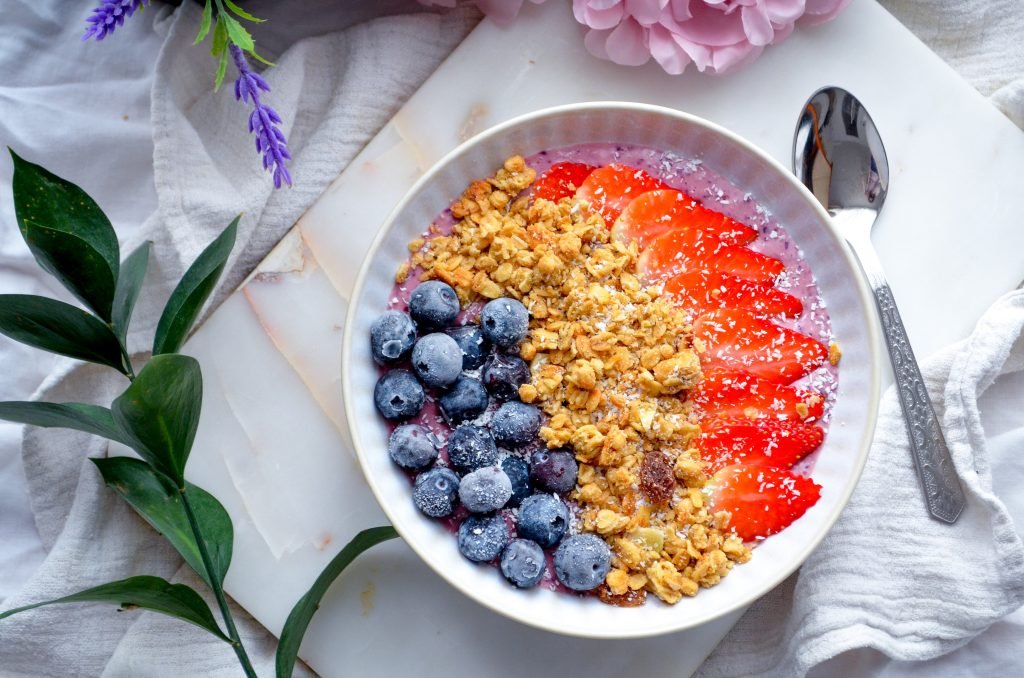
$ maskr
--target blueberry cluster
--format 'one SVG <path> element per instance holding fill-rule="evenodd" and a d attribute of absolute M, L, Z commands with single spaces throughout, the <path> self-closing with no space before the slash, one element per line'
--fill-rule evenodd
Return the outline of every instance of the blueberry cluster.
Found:
<path fill-rule="evenodd" d="M 587 535 L 566 536 L 571 522 L 570 509 L 562 497 L 576 486 L 578 467 L 571 450 L 549 450 L 536 445 L 543 416 L 537 407 L 519 401 L 519 387 L 530 380 L 530 367 L 514 352 L 528 333 L 529 314 L 521 302 L 507 298 L 493 300 L 482 308 L 479 325 L 453 326 L 461 309 L 454 289 L 441 281 L 420 283 L 410 297 L 408 314 L 393 310 L 384 313 L 371 325 L 370 344 L 374 361 L 390 369 L 378 380 L 374 394 L 375 407 L 387 421 L 406 422 L 421 413 L 430 389 L 446 422 L 453 428 L 447 440 L 447 465 L 440 457 L 439 440 L 423 425 L 408 422 L 394 428 L 387 451 L 395 464 L 416 474 L 412 496 L 417 509 L 433 519 L 465 514 L 458 528 L 458 549 L 473 562 L 497 562 L 506 580 L 520 589 L 538 585 L 547 569 L 546 549 L 553 549 L 554 573 L 565 586 L 576 591 L 588 591 L 602 583 L 610 567 L 611 552 L 601 538 L 581 539 Z"/>

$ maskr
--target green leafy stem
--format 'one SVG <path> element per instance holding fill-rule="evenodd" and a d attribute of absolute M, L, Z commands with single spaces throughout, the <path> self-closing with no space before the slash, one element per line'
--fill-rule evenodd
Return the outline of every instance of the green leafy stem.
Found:
<path fill-rule="evenodd" d="M 232 559 L 234 532 L 230 516 L 213 494 L 185 480 L 185 470 L 198 427 L 204 392 L 199 362 L 178 352 L 221 276 L 235 241 L 240 216 L 235 217 L 190 266 L 166 303 L 156 328 L 151 357 L 136 375 L 127 346 L 129 322 L 147 271 L 150 243 L 144 243 L 122 261 L 114 228 L 97 204 L 77 186 L 10 152 L 14 163 L 13 191 L 16 219 L 24 239 L 39 265 L 54 276 L 87 310 L 56 300 L 32 295 L 0 295 L 0 334 L 37 348 L 116 369 L 128 379 L 128 386 L 108 407 L 84 403 L 0 402 L 0 419 L 36 426 L 75 429 L 126 445 L 139 456 L 92 459 L 105 483 L 172 544 L 213 592 L 227 632 L 222 631 L 205 600 L 192 588 L 151 576 L 136 576 L 0 613 L 0 620 L 40 606 L 63 603 L 105 602 L 161 613 L 196 625 L 231 645 L 246 676 L 257 676 L 237 631 L 222 585 Z M 398 535 L 390 526 L 364 530 L 342 549 L 294 608 L 281 634 L 276 663 L 278 678 L 290 677 L 308 624 L 331 583 L 363 550 Z M 213 0 L 219 12 L 213 42 L 220 30 L 237 44 L 248 35 L 224 8 L 247 20 L 258 21 L 228 0 Z M 201 39 L 211 24 L 211 0 L 207 0 Z"/>
<path fill-rule="evenodd" d="M 218 62 L 215 80 L 215 89 L 219 90 L 224 80 L 229 60 L 228 45 L 234 44 L 259 62 L 269 66 L 275 65 L 256 53 L 254 39 L 238 18 L 255 23 L 261 23 L 265 21 L 250 14 L 230 0 L 205 0 L 200 26 L 194 44 L 201 44 L 210 33 L 212 26 L 211 54 Z"/>

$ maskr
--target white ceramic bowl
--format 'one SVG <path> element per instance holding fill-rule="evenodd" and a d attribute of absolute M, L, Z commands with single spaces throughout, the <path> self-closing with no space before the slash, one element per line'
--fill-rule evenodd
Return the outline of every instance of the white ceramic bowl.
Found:
<path fill-rule="evenodd" d="M 752 602 L 780 583 L 805 560 L 835 522 L 859 479 L 874 429 L 879 391 L 876 319 L 856 264 L 818 202 L 784 167 L 745 140 L 705 120 L 670 109 L 629 103 L 589 103 L 546 109 L 510 121 L 483 132 L 451 152 L 424 175 L 398 205 L 376 238 L 360 274 L 350 306 L 344 335 L 342 369 L 345 407 L 356 451 L 370 487 L 398 532 L 426 563 L 453 586 L 494 611 L 533 626 L 570 635 L 599 638 L 643 637 L 695 627 Z M 387 427 L 374 408 L 372 394 L 378 375 L 368 347 L 369 324 L 386 308 L 397 267 L 408 256 L 407 243 L 421 234 L 434 218 L 454 200 L 471 180 L 491 175 L 512 153 L 527 156 L 541 150 L 588 142 L 609 142 L 649 146 L 702 160 L 707 166 L 750 194 L 776 217 L 800 247 L 812 269 L 831 314 L 834 336 L 844 350 L 831 428 L 811 476 L 823 487 L 820 501 L 788 529 L 758 545 L 749 563 L 737 566 L 719 585 L 669 607 L 652 596 L 639 608 L 616 608 L 597 601 L 540 589 L 521 591 L 509 586 L 494 567 L 472 564 L 458 553 L 455 536 L 414 508 L 408 477 L 392 464 L 386 451 Z"/>

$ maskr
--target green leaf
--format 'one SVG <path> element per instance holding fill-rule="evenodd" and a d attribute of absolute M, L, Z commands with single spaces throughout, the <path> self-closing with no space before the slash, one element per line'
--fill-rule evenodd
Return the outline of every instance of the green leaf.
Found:
<path fill-rule="evenodd" d="M 16 218 L 23 237 L 39 265 L 58 279 L 63 286 L 106 321 L 111 320 L 111 311 L 119 268 L 119 252 L 116 234 L 109 220 L 94 201 L 79 187 L 22 158 L 10 150 L 14 162 L 13 189 Z"/>
<path fill-rule="evenodd" d="M 323 597 L 333 582 L 358 555 L 379 543 L 399 536 L 391 525 L 366 529 L 357 534 L 327 566 L 318 577 L 308 592 L 298 601 L 289 614 L 282 631 L 276 655 L 276 674 L 278 678 L 291 678 L 295 662 L 306 630 Z"/>
<path fill-rule="evenodd" d="M 121 266 L 114 297 L 112 312 L 112 328 L 123 346 L 124 344 L 132 312 L 142 287 L 148 265 L 148 259 L 151 243 L 147 241 L 140 246 L 125 259 Z"/>
<path fill-rule="evenodd" d="M 21 612 L 52 604 L 90 602 L 106 602 L 120 605 L 122 610 L 141 608 L 157 612 L 189 622 L 207 631 L 226 642 L 232 642 L 220 630 L 208 606 L 198 593 L 189 587 L 181 584 L 173 584 L 161 578 L 152 576 L 136 576 L 81 591 L 71 595 L 10 610 L 0 613 L 0 620 Z"/>
<path fill-rule="evenodd" d="M 277 65 L 273 62 L 269 61 L 257 53 L 254 50 L 249 52 L 250 56 L 261 63 L 267 66 L 273 67 Z"/>
<path fill-rule="evenodd" d="M 86 432 L 133 447 L 138 443 L 116 423 L 109 409 L 96 405 L 77 403 L 54 403 L 29 401 L 0 402 L 0 419 L 13 422 L 48 428 L 66 428 Z"/>
<path fill-rule="evenodd" d="M 210 31 L 212 19 L 212 0 L 206 0 L 201 19 L 200 28 L 193 44 L 197 45 L 202 42 Z"/>
<path fill-rule="evenodd" d="M 255 23 L 262 23 L 266 20 L 255 17 L 247 12 L 230 0 L 224 0 L 224 4 L 235 14 L 242 18 Z"/>
<path fill-rule="evenodd" d="M 218 12 L 218 17 L 214 28 L 211 46 L 211 55 L 215 57 L 220 57 L 225 53 L 228 43 L 228 34 L 221 15 Z"/>
<path fill-rule="evenodd" d="M 191 327 L 206 300 L 213 290 L 226 262 L 235 241 L 237 226 L 242 215 L 238 215 L 229 225 L 197 258 L 185 274 L 170 297 L 159 320 L 154 340 L 153 355 L 176 352 L 184 342 Z"/>
<path fill-rule="evenodd" d="M 181 499 L 181 493 L 167 477 L 157 472 L 147 462 L 127 457 L 116 457 L 103 459 L 90 459 L 98 468 L 106 484 L 123 498 L 155 529 L 167 538 L 188 563 L 211 587 L 222 583 L 231 561 L 233 545 L 233 527 L 230 517 L 217 499 L 200 487 L 187 483 L 186 488 L 204 536 L 215 571 L 209 576 L 204 565 Z"/>
<path fill-rule="evenodd" d="M 126 369 L 120 345 L 113 331 L 100 320 L 80 309 L 67 303 L 39 296 L 9 294 L 0 296 L 0 332 L 15 340 L 40 349 L 74 358 L 109 366 L 126 374 Z"/>
<path fill-rule="evenodd" d="M 198 362 L 193 358 L 178 354 L 155 355 L 139 373 L 123 394 L 113 401 L 112 408 L 113 420 L 142 444 L 135 450 L 157 470 L 167 475 L 180 488 L 184 487 L 184 470 L 194 439 L 199 420 L 202 400 L 202 378 Z"/>
<path fill-rule="evenodd" d="M 254 48 L 254 40 L 251 35 L 239 21 L 230 16 L 225 14 L 220 16 L 224 22 L 228 37 L 231 42 L 247 52 L 251 52 Z"/>
<path fill-rule="evenodd" d="M 217 69 L 215 77 L 215 85 L 214 92 L 218 91 L 223 83 L 226 73 L 228 62 L 228 53 L 225 51 L 220 55 Z"/>

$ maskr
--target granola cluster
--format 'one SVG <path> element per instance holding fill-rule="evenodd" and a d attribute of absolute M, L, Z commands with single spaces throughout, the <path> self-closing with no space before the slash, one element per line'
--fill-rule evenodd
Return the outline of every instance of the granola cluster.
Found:
<path fill-rule="evenodd" d="M 700 431 L 685 394 L 702 379 L 699 359 L 691 345 L 691 329 L 685 313 L 636 277 L 637 246 L 613 241 L 602 218 L 587 205 L 567 198 L 558 203 L 518 196 L 537 176 L 520 157 L 511 157 L 491 180 L 473 182 L 451 208 L 456 222 L 449 235 L 432 228 L 431 238 L 411 242 L 411 266 L 422 268 L 422 279 L 438 278 L 455 287 L 463 303 L 506 296 L 520 299 L 531 313 L 530 336 L 521 346 L 521 356 L 531 365 L 532 381 L 519 389 L 521 400 L 540 406 L 549 417 L 540 434 L 549 448 L 571 447 L 580 463 L 578 485 L 571 497 L 579 506 L 582 529 L 602 536 L 613 549 L 613 566 L 598 594 L 604 602 L 628 606 L 642 604 L 648 591 L 670 604 L 719 582 L 736 562 L 745 562 L 751 555 L 740 539 L 727 532 L 728 514 L 709 512 L 703 488 L 708 481 L 699 453 L 691 445 Z M 408 265 L 398 272 L 399 283 L 409 275 Z"/>

